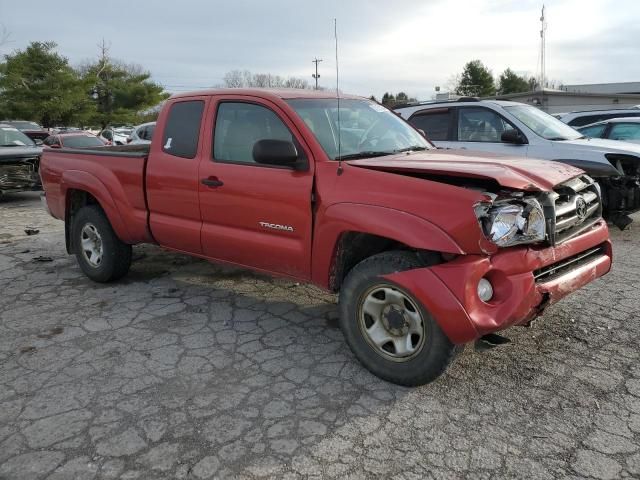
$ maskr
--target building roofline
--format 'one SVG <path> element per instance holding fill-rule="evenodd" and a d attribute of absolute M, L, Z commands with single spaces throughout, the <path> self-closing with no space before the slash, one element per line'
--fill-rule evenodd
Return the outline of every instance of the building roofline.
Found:
<path fill-rule="evenodd" d="M 545 90 L 536 90 L 532 91 L 484 97 L 481 99 L 488 100 L 490 99 L 495 100 L 507 100 L 512 98 L 516 98 L 524 96 L 539 96 L 543 95 L 552 96 L 587 97 L 600 98 L 609 98 L 613 97 L 623 99 L 631 99 L 640 100 L 640 94 L 613 94 L 585 92 L 574 92 L 559 90 L 543 89 Z"/>

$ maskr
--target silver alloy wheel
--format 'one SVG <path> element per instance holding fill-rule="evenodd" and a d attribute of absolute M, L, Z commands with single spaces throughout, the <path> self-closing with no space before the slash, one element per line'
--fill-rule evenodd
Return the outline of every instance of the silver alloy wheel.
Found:
<path fill-rule="evenodd" d="M 88 223 L 83 226 L 81 233 L 81 249 L 84 256 L 87 261 L 92 267 L 96 268 L 100 266 L 103 258 L 103 246 L 101 237 L 96 227 L 92 223 Z"/>
<path fill-rule="evenodd" d="M 420 310 L 410 296 L 399 289 L 390 285 L 380 284 L 369 289 L 362 295 L 358 311 L 358 317 L 360 329 L 367 342 L 379 355 L 396 362 L 405 362 L 419 354 L 425 344 L 425 323 Z"/>

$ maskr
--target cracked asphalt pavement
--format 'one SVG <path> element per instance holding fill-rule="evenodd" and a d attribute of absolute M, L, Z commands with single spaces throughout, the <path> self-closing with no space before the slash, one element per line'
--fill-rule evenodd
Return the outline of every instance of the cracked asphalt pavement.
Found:
<path fill-rule="evenodd" d="M 627 232 L 612 231 L 615 260 L 612 273 L 553 306 L 530 329 L 516 328 L 504 332 L 513 343 L 481 353 L 469 345 L 441 379 L 427 386 L 411 389 L 383 382 L 362 369 L 346 346 L 336 322 L 335 298 L 312 287 L 218 266 L 149 246 L 135 247 L 132 271 L 123 281 L 108 285 L 95 284 L 82 275 L 74 259 L 65 253 L 63 225 L 42 211 L 37 193 L 7 195 L 0 204 L 0 479 L 39 479 L 370 478 L 414 479 L 431 478 L 598 478 L 640 478 L 640 324 L 640 216 Z M 31 226 L 40 232 L 29 236 L 23 231 Z"/>

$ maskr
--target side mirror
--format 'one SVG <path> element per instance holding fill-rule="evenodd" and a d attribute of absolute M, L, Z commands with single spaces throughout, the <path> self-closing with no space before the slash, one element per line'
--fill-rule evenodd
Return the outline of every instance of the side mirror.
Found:
<path fill-rule="evenodd" d="M 61 148 L 61 145 L 59 144 L 54 144 L 50 145 L 50 148 L 54 148 L 57 149 Z"/>
<path fill-rule="evenodd" d="M 526 139 L 518 130 L 514 129 L 510 129 L 503 132 L 501 136 L 501 141 L 504 143 L 508 143 L 518 145 L 522 145 L 527 143 Z"/>
<path fill-rule="evenodd" d="M 422 129 L 417 128 L 419 129 L 416 130 L 425 138 L 427 138 L 427 136 L 426 132 Z"/>
<path fill-rule="evenodd" d="M 255 162 L 259 164 L 273 165 L 290 167 L 297 170 L 302 168 L 302 164 L 299 160 L 299 156 L 295 145 L 289 141 L 270 139 L 265 139 L 255 142 L 252 153 Z"/>
<path fill-rule="evenodd" d="M 40 139 L 34 139 L 34 142 L 36 146 L 41 146 L 43 145 L 43 141 Z"/>

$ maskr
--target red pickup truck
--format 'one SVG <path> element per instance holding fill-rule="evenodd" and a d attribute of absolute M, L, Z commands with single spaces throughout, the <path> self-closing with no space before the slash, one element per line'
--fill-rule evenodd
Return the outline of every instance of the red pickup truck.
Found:
<path fill-rule="evenodd" d="M 527 325 L 550 304 L 610 271 L 612 252 L 597 185 L 580 170 L 563 164 L 435 149 L 418 131 L 382 106 L 363 98 L 322 92 L 257 90 L 213 90 L 172 96 L 161 112 L 152 145 L 44 151 L 40 170 L 50 213 L 65 222 L 67 252 L 74 254 L 86 276 L 100 283 L 115 280 L 126 274 L 131 262 L 131 244 L 154 243 L 171 250 L 312 283 L 339 294 L 340 325 L 348 344 L 365 367 L 382 378 L 405 386 L 429 383 L 444 371 L 460 345 L 514 325 Z"/>

